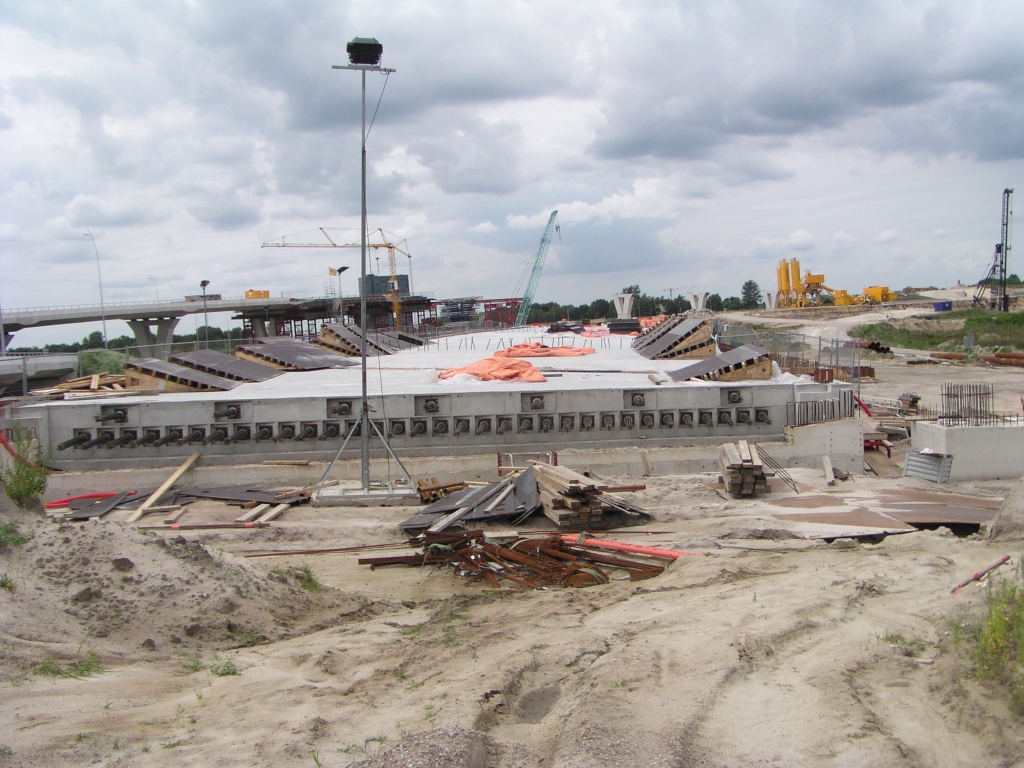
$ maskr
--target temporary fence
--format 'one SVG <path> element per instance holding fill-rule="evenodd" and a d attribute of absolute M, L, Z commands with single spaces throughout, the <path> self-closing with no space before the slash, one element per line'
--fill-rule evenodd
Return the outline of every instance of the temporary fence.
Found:
<path fill-rule="evenodd" d="M 716 321 L 715 336 L 722 349 L 752 344 L 766 348 L 781 371 L 801 375 L 809 375 L 819 382 L 841 381 L 851 383 L 859 395 L 862 379 L 873 374 L 873 370 L 862 365 L 862 351 L 859 342 L 824 338 L 785 331 L 756 330 L 743 326 Z"/>

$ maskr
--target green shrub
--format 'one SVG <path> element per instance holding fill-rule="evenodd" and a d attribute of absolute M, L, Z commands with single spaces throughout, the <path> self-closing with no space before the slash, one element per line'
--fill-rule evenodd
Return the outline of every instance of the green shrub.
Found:
<path fill-rule="evenodd" d="M 126 355 L 119 352 L 101 349 L 82 352 L 79 358 L 81 376 L 102 373 L 123 374 Z"/>
<path fill-rule="evenodd" d="M 28 501 L 41 497 L 45 491 L 47 483 L 47 473 L 45 469 L 37 465 L 39 454 L 38 447 L 28 431 L 23 429 L 15 429 L 11 442 L 16 452 L 25 461 L 19 461 L 13 458 L 5 466 L 0 464 L 0 485 L 3 485 L 5 494 L 18 506 L 23 506 Z"/>
<path fill-rule="evenodd" d="M 10 547 L 17 547 L 22 545 L 28 540 L 28 536 L 20 533 L 16 524 L 12 523 L 0 524 L 0 550 Z"/>

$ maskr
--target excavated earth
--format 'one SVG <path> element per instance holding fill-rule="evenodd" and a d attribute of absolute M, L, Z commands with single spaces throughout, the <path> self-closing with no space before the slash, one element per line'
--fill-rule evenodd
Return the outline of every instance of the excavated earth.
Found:
<path fill-rule="evenodd" d="M 409 509 L 292 510 L 268 529 L 149 534 L 122 522 L 58 523 L 4 507 L 0 522 L 15 521 L 31 540 L 0 553 L 0 569 L 15 580 L 15 592 L 0 591 L 0 742 L 10 748 L 0 766 L 283 766 L 453 766 L 511 768 L 626 766 L 1024 766 L 1024 729 L 1001 689 L 974 681 L 966 638 L 984 605 L 984 586 L 973 585 L 951 599 L 952 585 L 1019 546 L 937 530 L 889 536 L 877 542 L 808 540 L 772 516 L 764 502 L 725 499 L 706 476 L 646 478 L 649 488 L 636 499 L 655 513 L 649 536 L 623 534 L 632 541 L 699 552 L 679 559 L 660 577 L 640 582 L 620 581 L 580 590 L 518 591 L 465 587 L 447 571 L 399 567 L 371 569 L 356 564 L 359 553 L 243 558 L 268 551 L 353 546 L 401 540 L 395 525 Z M 817 495 L 927 487 L 921 480 L 857 477 L 837 490 L 825 486 L 818 471 L 796 470 L 797 479 Z M 302 588 L 303 565 L 325 586 L 319 593 Z M 1008 484 L 964 490 L 1002 497 Z M 72 676 L 93 653 L 99 668 Z M 229 660 L 238 674 L 217 674 Z M 47 664 L 69 674 L 44 675 Z"/>

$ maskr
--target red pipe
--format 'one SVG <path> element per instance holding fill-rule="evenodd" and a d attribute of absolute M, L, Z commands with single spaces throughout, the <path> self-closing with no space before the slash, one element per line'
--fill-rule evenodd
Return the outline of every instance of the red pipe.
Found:
<path fill-rule="evenodd" d="M 73 501 L 87 499 L 105 499 L 114 497 L 119 494 L 113 492 L 94 492 L 70 497 L 63 499 L 46 502 L 44 506 L 47 509 L 63 508 Z M 136 491 L 130 491 L 128 495 L 134 495 Z"/>
<path fill-rule="evenodd" d="M 589 538 L 579 542 L 579 536 L 569 535 L 563 535 L 561 539 L 567 543 L 604 549 L 649 555 L 655 557 L 674 560 L 681 556 L 696 556 L 703 557 L 703 554 L 690 552 L 647 547 L 621 542 Z"/>
<path fill-rule="evenodd" d="M 874 418 L 871 412 L 868 408 L 856 394 L 853 394 L 853 397 L 856 402 L 869 418 Z"/>

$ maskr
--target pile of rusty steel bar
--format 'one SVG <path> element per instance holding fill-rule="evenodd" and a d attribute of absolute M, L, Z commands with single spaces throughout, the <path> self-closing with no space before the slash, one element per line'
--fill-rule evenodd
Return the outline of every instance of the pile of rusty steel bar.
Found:
<path fill-rule="evenodd" d="M 734 496 L 754 495 L 758 493 L 767 493 L 769 489 L 768 479 L 773 473 L 765 470 L 756 446 L 742 439 L 738 444 L 726 443 L 720 448 L 719 464 L 726 490 Z"/>
<path fill-rule="evenodd" d="M 557 535 L 540 538 L 508 537 L 498 539 L 486 537 L 481 529 L 464 532 L 427 533 L 410 540 L 410 545 L 421 550 L 415 554 L 359 558 L 358 563 L 373 568 L 390 565 L 449 567 L 468 584 L 482 582 L 501 589 L 503 580 L 522 587 L 537 589 L 551 587 L 583 587 L 607 583 L 615 570 L 624 571 L 632 581 L 652 578 L 663 573 L 666 563 L 685 553 L 637 547 L 638 552 L 627 558 L 604 551 L 598 545 L 604 543 L 582 537 Z"/>
<path fill-rule="evenodd" d="M 544 514 L 560 527 L 579 529 L 583 527 L 599 527 L 605 512 L 621 512 L 642 514 L 643 510 L 610 493 L 611 490 L 643 490 L 645 486 L 613 487 L 562 466 L 551 466 L 537 463 L 533 467 Z"/>

